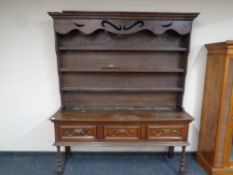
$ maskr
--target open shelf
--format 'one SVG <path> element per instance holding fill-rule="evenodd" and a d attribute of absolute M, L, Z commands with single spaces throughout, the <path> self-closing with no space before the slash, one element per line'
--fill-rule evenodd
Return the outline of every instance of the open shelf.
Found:
<path fill-rule="evenodd" d="M 183 89 L 181 88 L 85 88 L 69 87 L 62 87 L 61 89 L 62 91 L 75 92 L 183 92 Z"/>
<path fill-rule="evenodd" d="M 171 48 L 162 48 L 148 49 L 144 49 L 146 48 L 142 49 L 138 48 L 132 49 L 126 49 L 128 48 L 122 49 L 114 48 L 104 49 L 100 48 L 102 49 L 87 48 L 83 48 L 67 47 L 59 47 L 58 50 L 63 51 L 134 51 L 136 52 L 141 51 L 146 52 L 144 51 L 159 52 L 164 52 L 162 51 L 169 52 L 177 52 L 175 51 L 184 52 L 189 50 L 186 48 L 175 48 L 177 47 Z"/>
<path fill-rule="evenodd" d="M 184 72 L 184 69 L 152 69 L 136 68 L 110 68 L 94 69 L 77 69 L 67 68 L 64 68 L 60 69 L 60 72 L 76 73 L 87 72 L 146 72 L 157 73 L 155 72 L 162 73 L 180 73 Z"/>

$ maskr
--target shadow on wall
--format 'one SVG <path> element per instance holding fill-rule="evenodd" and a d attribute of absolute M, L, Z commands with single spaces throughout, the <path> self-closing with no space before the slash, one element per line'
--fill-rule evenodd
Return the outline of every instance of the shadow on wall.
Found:
<path fill-rule="evenodd" d="M 207 51 L 204 45 L 195 53 L 197 53 L 195 57 L 190 57 L 195 59 L 189 60 L 190 65 L 189 63 L 188 69 L 189 71 L 186 78 L 187 92 L 184 98 L 184 103 L 188 110 L 187 110 L 191 115 L 195 117 L 195 119 L 192 123 L 190 129 L 191 127 L 191 132 L 190 137 L 192 141 L 193 147 L 192 145 L 193 148 L 197 146 L 198 138 L 199 133 L 201 116 L 202 106 L 203 93 L 204 89 L 205 73 L 206 69 Z"/>
<path fill-rule="evenodd" d="M 54 142 L 54 131 L 52 122 L 49 121 L 49 119 L 44 119 L 44 120 L 30 130 L 23 136 L 17 140 L 13 146 L 12 144 L 12 148 L 8 148 L 13 150 L 16 149 L 22 151 L 55 151 L 55 147 L 52 146 Z"/>

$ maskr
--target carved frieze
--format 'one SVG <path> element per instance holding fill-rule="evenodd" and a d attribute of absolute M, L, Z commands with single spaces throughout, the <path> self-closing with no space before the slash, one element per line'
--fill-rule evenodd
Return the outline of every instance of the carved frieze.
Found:
<path fill-rule="evenodd" d="M 191 30 L 191 21 L 183 21 L 161 20 L 122 20 L 92 19 L 87 20 L 83 19 L 72 19 L 68 20 L 64 19 L 56 19 L 54 22 L 55 31 L 60 34 L 67 34 L 72 31 L 75 30 L 81 31 L 83 34 L 87 34 L 88 35 L 93 33 L 98 30 L 104 30 L 111 33 L 118 34 L 123 34 L 123 35 L 136 33 L 140 31 L 146 30 L 151 32 L 156 35 L 160 35 L 164 33 L 169 30 L 172 30 L 182 35 L 188 34 Z"/>

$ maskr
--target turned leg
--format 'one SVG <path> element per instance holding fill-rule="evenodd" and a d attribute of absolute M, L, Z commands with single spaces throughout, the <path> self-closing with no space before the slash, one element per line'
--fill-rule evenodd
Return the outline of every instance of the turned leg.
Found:
<path fill-rule="evenodd" d="M 56 169 L 57 175 L 62 175 L 63 170 L 62 163 L 62 162 L 61 147 L 59 146 L 57 146 L 57 156 L 56 157 L 57 161 L 56 159 L 57 163 L 57 168 Z"/>
<path fill-rule="evenodd" d="M 65 150 L 66 160 L 68 160 L 71 156 L 71 150 L 70 146 L 65 146 Z"/>
<path fill-rule="evenodd" d="M 179 171 L 179 175 L 185 175 L 185 151 L 186 147 L 184 145 L 182 148 L 182 153 L 180 165 Z"/>
<path fill-rule="evenodd" d="M 174 146 L 169 146 L 168 155 L 169 158 L 172 158 L 174 155 Z"/>

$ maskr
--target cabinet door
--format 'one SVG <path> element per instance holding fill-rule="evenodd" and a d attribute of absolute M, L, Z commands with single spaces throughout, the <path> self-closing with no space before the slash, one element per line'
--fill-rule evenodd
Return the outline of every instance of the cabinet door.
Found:
<path fill-rule="evenodd" d="M 233 166 L 233 136 L 231 138 L 230 141 L 232 142 L 230 143 L 230 155 L 229 156 L 230 156 L 230 166 Z M 232 133 L 233 133 L 233 128 L 232 128 Z M 232 126 L 232 125 L 231 125 Z M 232 135 L 233 135 L 233 134 Z"/>
<path fill-rule="evenodd" d="M 227 167 L 233 167 L 233 88 L 232 86 L 231 93 L 231 100 L 230 105 L 229 118 L 228 122 L 229 120 L 227 127 L 228 127 L 226 137 L 225 147 L 224 154 L 224 166 Z"/>
<path fill-rule="evenodd" d="M 225 122 L 225 126 L 223 127 L 227 128 L 226 131 L 227 129 L 225 140 L 224 152 L 223 159 L 224 157 L 224 162 L 223 162 L 225 167 L 233 167 L 233 59 L 232 57 L 228 57 L 229 60 L 228 65 L 227 73 L 226 77 L 225 100 L 223 103 L 226 110 L 225 111 L 226 115 L 227 113 L 227 118 Z"/>
<path fill-rule="evenodd" d="M 233 166 L 233 88 L 232 86 L 231 99 L 231 103 L 230 118 L 231 118 L 230 121 L 231 121 L 230 124 L 230 131 L 231 129 L 230 135 L 230 137 L 229 146 L 230 144 L 229 148 L 230 152 L 229 157 L 230 161 L 229 162 L 230 166 Z"/>

